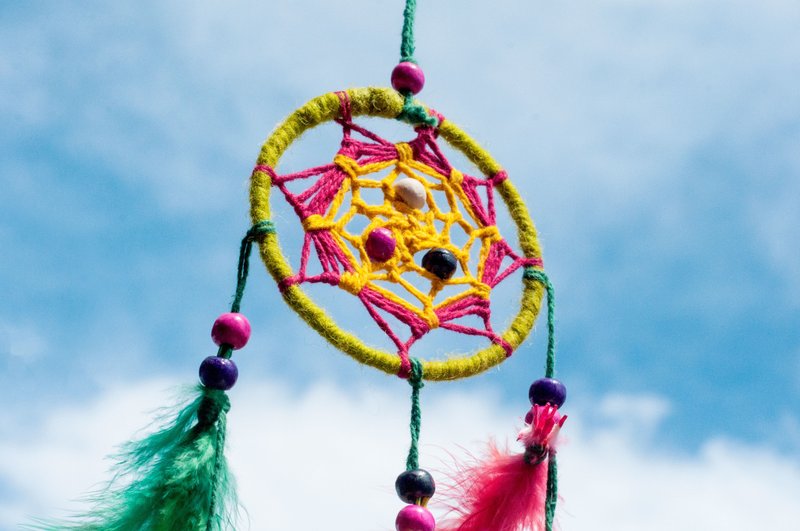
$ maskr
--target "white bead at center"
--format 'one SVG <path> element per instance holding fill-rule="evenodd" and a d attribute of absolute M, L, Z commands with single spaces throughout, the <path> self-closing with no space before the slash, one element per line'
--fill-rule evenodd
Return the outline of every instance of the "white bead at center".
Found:
<path fill-rule="evenodd" d="M 404 178 L 394 182 L 394 190 L 399 199 L 414 209 L 421 209 L 426 203 L 426 189 L 421 183 L 414 179 L 408 178 Z"/>

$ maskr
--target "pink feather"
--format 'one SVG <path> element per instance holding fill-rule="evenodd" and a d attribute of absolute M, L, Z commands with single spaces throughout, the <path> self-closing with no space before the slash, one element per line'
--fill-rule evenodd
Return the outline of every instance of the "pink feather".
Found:
<path fill-rule="evenodd" d="M 558 414 L 555 407 L 549 405 L 532 407 L 533 421 L 521 431 L 518 438 L 529 449 L 536 447 L 543 459 L 526 459 L 526 454 L 509 454 L 507 450 L 500 450 L 494 442 L 489 444 L 485 461 L 460 470 L 450 490 L 458 494 L 459 505 L 451 503 L 450 508 L 457 516 L 437 526 L 437 531 L 540 531 L 544 529 L 549 449 L 567 417 Z"/>

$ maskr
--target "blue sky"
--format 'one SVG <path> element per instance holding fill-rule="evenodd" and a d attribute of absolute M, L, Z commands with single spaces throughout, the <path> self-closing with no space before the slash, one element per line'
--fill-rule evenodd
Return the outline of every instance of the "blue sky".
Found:
<path fill-rule="evenodd" d="M 714 482 L 713 455 L 734 461 L 741 449 L 787 474 L 786 489 L 800 496 L 800 163 L 800 33 L 800 6 L 792 1 L 553 2 L 420 2 L 416 53 L 429 81 L 420 97 L 488 146 L 526 197 L 543 244 L 546 267 L 556 286 L 560 377 L 569 386 L 577 462 L 603 446 L 605 432 L 640 459 L 623 462 L 635 486 L 636 468 L 661 463 L 678 471 L 694 465 Z M 214 352 L 207 331 L 231 299 L 238 242 L 247 227 L 247 179 L 261 143 L 280 119 L 315 95 L 347 87 L 385 84 L 398 55 L 402 2 L 354 1 L 341 5 L 305 0 L 271 5 L 265 2 L 3 3 L 0 12 L 0 199 L 0 353 L 2 398 L 15 407 L 2 413 L 2 444 L 21 451 L 46 438 L 60 445 L 54 428 L 112 398 L 159 388 L 155 383 L 193 382 L 201 358 Z M 254 326 L 253 340 L 237 357 L 242 376 L 233 399 L 247 405 L 272 384 L 288 412 L 318 393 L 358 408 L 358 392 L 377 392 L 379 402 L 406 404 L 407 386 L 356 365 L 307 330 L 282 302 L 260 264 L 255 263 L 243 308 Z M 526 404 L 527 386 L 540 375 L 544 349 L 540 332 L 506 364 L 473 381 L 425 388 L 436 409 L 455 393 L 473 406 L 484 400 L 511 419 L 487 421 L 497 437 L 510 432 Z M 0 523 L 76 495 L 102 476 L 50 472 L 73 482 L 42 493 L 30 490 L 7 452 L 0 463 Z M 588 528 L 581 518 L 581 486 L 594 484 L 576 472 L 567 530 Z M 299 147 L 311 158 L 326 158 L 333 146 L 324 132 Z M 145 396 L 119 403 L 133 414 L 154 401 Z M 346 314 L 347 301 L 319 292 L 328 307 Z M 294 234 L 289 214 L 276 220 L 289 241 Z M 123 441 L 137 424 L 107 429 Z M 103 445 L 84 456 L 102 465 Z M 461 436 L 482 439 L 483 424 Z M 638 520 L 630 529 L 661 529 Z M 259 411 L 273 427 L 267 402 Z M 355 331 L 378 339 L 366 326 Z"/>

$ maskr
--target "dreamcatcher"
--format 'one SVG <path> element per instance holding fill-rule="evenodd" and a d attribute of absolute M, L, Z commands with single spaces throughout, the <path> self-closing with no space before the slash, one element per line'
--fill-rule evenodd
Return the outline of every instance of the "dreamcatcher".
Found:
<path fill-rule="evenodd" d="M 196 397 L 150 437 L 124 445 L 110 487 L 97 495 L 94 510 L 65 523 L 40 523 L 42 529 L 123 530 L 217 530 L 233 528 L 236 503 L 223 452 L 229 391 L 239 375 L 231 353 L 247 344 L 251 325 L 239 311 L 249 270 L 249 259 L 254 243 L 286 302 L 329 342 L 358 361 L 407 380 L 411 386 L 411 442 L 405 469 L 394 482 L 398 496 L 407 504 L 396 517 L 397 531 L 552 531 L 557 495 L 557 475 L 554 442 L 566 417 L 558 412 L 566 397 L 566 388 L 554 377 L 553 289 L 545 273 L 535 230 L 524 203 L 504 171 L 491 156 L 453 123 L 413 98 L 424 86 L 424 74 L 414 61 L 413 26 L 415 1 L 406 1 L 400 64 L 391 73 L 394 90 L 378 88 L 355 89 L 318 96 L 290 115 L 265 142 L 252 174 L 250 196 L 253 225 L 241 243 L 235 296 L 230 312 L 219 317 L 212 327 L 212 337 L 220 351 L 201 363 Z M 419 466 L 418 440 L 421 422 L 420 391 L 426 381 L 451 380 L 473 376 L 504 361 L 528 336 L 546 294 L 548 342 L 544 376 L 529 387 L 530 408 L 518 437 L 522 451 L 513 454 L 490 445 L 484 461 L 460 468 L 447 491 L 449 512 L 437 526 L 427 504 L 436 491 L 433 476 Z M 307 284 L 325 284 L 357 299 L 394 346 L 394 353 L 373 348 L 342 328 L 302 290 Z M 279 172 L 279 162 L 286 149 L 308 129 L 332 120 L 342 128 L 341 144 L 329 164 L 289 174 Z M 434 329 L 485 338 L 485 347 L 473 353 L 443 360 L 428 360 L 412 355 L 414 343 Z M 271 219 L 271 198 L 280 194 L 295 212 L 304 232 L 295 271 L 281 250 L 276 224 Z M 521 282 L 519 309 L 504 332 L 495 330 L 491 318 L 491 293 L 501 282 Z M 384 139 L 353 120 L 359 115 L 402 120 L 413 126 L 414 137 L 398 144 Z M 454 167 L 439 147 L 442 140 L 466 157 L 484 175 L 472 176 Z M 497 207 L 504 205 L 516 227 L 519 249 L 515 249 L 497 226 Z"/>

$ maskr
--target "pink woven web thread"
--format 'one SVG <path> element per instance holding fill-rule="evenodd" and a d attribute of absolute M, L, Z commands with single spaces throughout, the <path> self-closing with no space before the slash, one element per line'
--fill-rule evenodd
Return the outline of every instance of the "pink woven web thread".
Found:
<path fill-rule="evenodd" d="M 365 283 L 356 293 L 372 319 L 395 345 L 401 361 L 400 377 L 408 377 L 410 369 L 409 352 L 414 343 L 436 327 L 467 335 L 482 336 L 503 347 L 510 356 L 514 349 L 492 328 L 490 299 L 471 294 L 434 308 L 436 322 L 434 326 L 427 320 Z M 334 162 L 281 176 L 270 167 L 259 164 L 254 170 L 267 172 L 271 177 L 273 186 L 278 188 L 303 222 L 314 216 L 326 216 L 345 181 L 353 177 Z M 283 291 L 292 285 L 306 283 L 323 283 L 339 287 L 344 275 L 357 273 L 348 256 L 329 226 L 307 229 L 305 233 L 297 273 L 280 281 L 279 288 Z M 397 146 L 352 121 L 349 97 L 340 91 L 341 116 L 337 121 L 342 127 L 342 141 L 337 153 L 357 162 L 359 166 L 396 160 L 400 158 Z M 494 187 L 507 178 L 504 170 L 488 178 L 479 178 L 464 174 L 460 185 L 467 200 L 472 221 L 480 228 L 496 226 Z M 541 259 L 523 257 L 513 250 L 504 238 L 498 238 L 490 244 L 479 281 L 492 289 L 519 269 L 527 266 L 542 267 Z M 415 160 L 431 168 L 443 177 L 451 175 L 453 168 L 437 144 L 437 131 L 432 126 L 416 127 L 416 137 L 408 142 Z M 409 334 L 403 338 L 380 312 L 390 315 L 409 328 Z M 313 247 L 322 270 L 316 274 L 307 273 Z M 457 321 L 469 316 L 477 316 L 483 324 L 483 328 L 468 326 Z M 288 184 L 297 181 L 308 182 L 308 186 L 295 193 L 289 190 Z"/>

